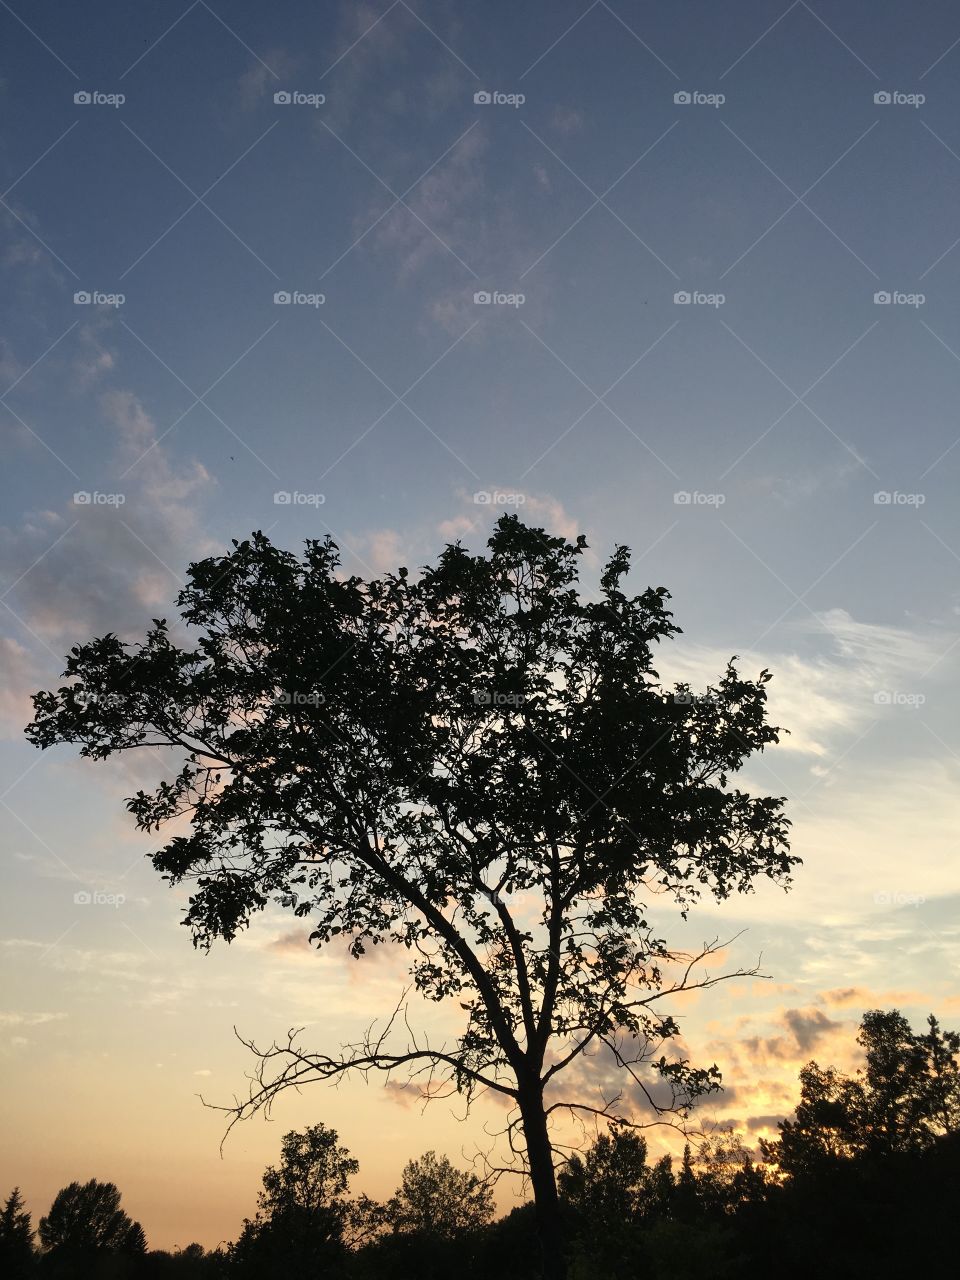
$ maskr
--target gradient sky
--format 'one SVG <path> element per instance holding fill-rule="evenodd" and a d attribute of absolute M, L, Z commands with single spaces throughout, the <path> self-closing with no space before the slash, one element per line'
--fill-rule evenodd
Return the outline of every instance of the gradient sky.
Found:
<path fill-rule="evenodd" d="M 731 1087 L 711 1112 L 763 1134 L 793 1108 L 798 1067 L 812 1056 L 847 1066 L 861 1011 L 896 1004 L 918 1023 L 931 1008 L 956 1026 L 960 887 L 957 876 L 960 390 L 960 11 L 946 0 L 667 2 L 304 3 L 1 0 L 0 427 L 4 435 L 0 540 L 3 743 L 0 1053 L 5 1074 L 1 1193 L 19 1181 L 35 1214 L 72 1178 L 111 1178 L 157 1247 L 234 1238 L 284 1130 L 324 1119 L 360 1159 L 365 1189 L 389 1195 L 405 1160 L 432 1146 L 455 1157 L 479 1141 L 492 1107 L 464 1126 L 447 1103 L 422 1113 L 403 1092 L 353 1084 L 281 1101 L 274 1124 L 248 1123 L 218 1152 L 223 1123 L 195 1095 L 229 1102 L 250 1062 L 230 1028 L 264 1039 L 302 1024 L 318 1046 L 335 1044 L 390 1008 L 403 983 L 403 963 L 389 952 L 361 964 L 309 951 L 296 921 L 272 910 L 239 943 L 202 957 L 177 926 L 184 903 L 143 861 L 155 842 L 134 834 L 122 799 L 159 769 L 156 760 L 83 764 L 62 748 L 41 756 L 22 740 L 31 690 L 56 684 L 69 645 L 111 629 L 132 640 L 171 606 L 187 563 L 261 527 L 286 547 L 331 531 L 356 573 L 425 563 L 454 537 L 479 549 L 499 508 L 474 494 L 509 494 L 525 519 L 590 541 L 586 585 L 616 541 L 635 549 L 635 586 L 667 585 L 683 635 L 663 654 L 661 673 L 703 684 L 736 652 L 747 675 L 773 669 L 772 715 L 793 734 L 747 772 L 752 786 L 787 795 L 801 867 L 794 886 L 701 912 L 680 940 L 733 937 L 728 963 L 762 962 L 772 981 L 729 984 L 679 1008 L 691 1054 L 720 1065 Z M 280 291 L 323 296 L 322 305 L 274 303 Z M 275 93 L 326 96 L 322 105 L 274 102 Z M 124 295 L 122 304 L 74 302 L 83 294 Z M 524 301 L 475 304 L 484 290 Z M 478 91 L 515 98 L 475 104 Z"/>

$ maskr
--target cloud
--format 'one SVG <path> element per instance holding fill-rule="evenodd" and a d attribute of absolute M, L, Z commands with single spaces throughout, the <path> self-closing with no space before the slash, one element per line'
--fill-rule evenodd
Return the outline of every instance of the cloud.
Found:
<path fill-rule="evenodd" d="M 363 534 L 355 535 L 351 534 L 343 543 L 343 549 L 354 556 L 368 574 L 376 575 L 394 571 L 401 565 L 410 564 L 409 541 L 399 531 L 392 529 L 377 529 Z"/>
<path fill-rule="evenodd" d="M 844 987 L 824 992 L 818 997 L 819 1001 L 830 1006 L 843 1007 L 850 1005 L 856 1005 L 862 1008 L 866 1008 L 871 998 L 866 990 L 860 987 Z"/>
<path fill-rule="evenodd" d="M 113 432 L 113 451 L 97 475 L 88 477 L 89 491 L 110 495 L 110 504 L 69 502 L 58 509 L 27 512 L 18 528 L 0 528 L 0 572 L 9 584 L 7 626 L 20 628 L 21 635 L 0 639 L 9 665 L 0 707 L 5 723 L 19 734 L 31 714 L 29 694 L 62 669 L 61 656 L 70 645 L 108 631 L 139 639 L 152 615 L 168 611 L 181 585 L 185 564 L 216 549 L 202 531 L 197 504 L 211 491 L 213 480 L 198 462 L 174 465 L 163 449 L 155 423 L 139 399 L 130 390 L 114 389 L 100 393 L 97 403 L 101 419 Z M 92 359 L 102 372 L 110 372 L 102 351 Z"/>
<path fill-rule="evenodd" d="M 286 957 L 315 959 L 315 948 L 309 943 L 309 930 L 301 929 L 293 929 L 277 937 L 267 944 L 266 949 L 272 953 Z"/>
<path fill-rule="evenodd" d="M 765 650 L 740 657 L 737 668 L 745 675 L 755 677 L 764 666 L 775 675 L 768 687 L 769 719 L 790 731 L 780 741 L 780 750 L 824 759 L 831 754 L 832 741 L 866 726 L 878 716 L 877 693 L 910 690 L 918 682 L 918 674 L 932 668 L 954 638 L 933 631 L 859 622 L 843 609 L 832 609 L 794 626 L 792 631 L 806 650 L 816 645 L 820 652 Z M 658 666 L 665 681 L 688 680 L 695 689 L 717 681 L 732 653 L 726 650 L 692 644 L 682 638 L 663 650 Z"/>
<path fill-rule="evenodd" d="M 270 48 L 263 53 L 262 60 L 257 62 L 239 78 L 238 85 L 240 104 L 244 110 L 249 111 L 266 102 L 272 106 L 274 93 L 279 90 L 296 88 L 304 92 L 313 92 L 307 84 L 299 85 L 289 84 L 289 79 L 299 73 L 304 67 L 304 59 L 291 54 L 280 48 Z"/>
<path fill-rule="evenodd" d="M 67 1018 L 68 1014 L 64 1012 L 34 1012 L 30 1013 L 18 1012 L 6 1012 L 0 1011 L 0 1026 L 37 1026 Z"/>
<path fill-rule="evenodd" d="M 563 135 L 582 134 L 584 127 L 584 117 L 581 110 L 558 105 L 551 112 L 550 122 L 553 130 Z"/>
<path fill-rule="evenodd" d="M 780 1121 L 785 1118 L 783 1113 L 772 1113 L 774 1114 L 752 1116 L 746 1122 L 746 1126 L 749 1131 L 754 1132 L 761 1130 L 775 1130 Z"/>
<path fill-rule="evenodd" d="M 33 716 L 33 706 L 29 695 L 39 684 L 41 668 L 32 652 L 12 637 L 0 635 L 0 666 L 5 674 L 0 690 L 0 735 L 7 739 L 21 741 L 24 727 Z"/>
<path fill-rule="evenodd" d="M 784 1012 L 783 1021 L 793 1035 L 800 1051 L 805 1054 L 812 1052 L 823 1039 L 832 1032 L 843 1027 L 843 1023 L 831 1020 L 821 1009 L 791 1009 Z"/>
<path fill-rule="evenodd" d="M 483 158 L 488 146 L 483 128 L 477 127 L 463 137 L 448 155 L 415 188 L 404 205 L 398 205 L 383 217 L 370 237 L 373 244 L 397 263 L 399 281 L 404 283 L 435 259 L 456 254 L 468 262 L 470 258 L 483 260 L 483 246 L 488 234 L 484 221 L 477 211 L 484 185 Z M 354 235 L 360 236 L 393 200 L 387 191 L 377 195 L 377 203 L 366 208 L 355 222 Z"/>

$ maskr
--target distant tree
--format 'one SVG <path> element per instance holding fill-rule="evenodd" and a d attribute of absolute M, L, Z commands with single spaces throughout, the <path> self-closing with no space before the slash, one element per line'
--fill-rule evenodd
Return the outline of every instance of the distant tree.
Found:
<path fill-rule="evenodd" d="M 696 1158 L 694 1175 L 697 1196 L 702 1212 L 721 1217 L 742 1212 L 746 1207 L 760 1205 L 768 1191 L 768 1177 L 764 1165 L 756 1160 L 753 1152 L 746 1146 L 742 1136 L 731 1129 L 724 1129 L 704 1140 L 699 1146 Z"/>
<path fill-rule="evenodd" d="M 403 1169 L 401 1185 L 386 1206 L 386 1222 L 391 1229 L 400 1234 L 414 1234 L 452 1240 L 480 1229 L 489 1223 L 493 1215 L 493 1200 L 491 1190 L 474 1174 L 456 1169 L 447 1157 L 429 1151 L 418 1159 L 409 1161 Z"/>
<path fill-rule="evenodd" d="M 780 1122 L 778 1140 L 761 1143 L 766 1159 L 789 1177 L 819 1176 L 840 1161 L 929 1149 L 937 1140 L 960 1129 L 960 1034 L 942 1031 L 936 1018 L 930 1014 L 927 1033 L 915 1034 L 899 1010 L 865 1012 L 857 1039 L 866 1056 L 866 1064 L 851 1077 L 832 1067 L 823 1069 L 813 1061 L 800 1072 L 801 1096 L 793 1119 Z"/>
<path fill-rule="evenodd" d="M 34 744 L 77 743 L 92 760 L 137 748 L 171 748 L 180 768 L 151 795 L 140 791 L 128 804 L 143 831 L 190 817 L 192 834 L 176 834 L 153 861 L 171 883 L 195 882 L 185 921 L 199 946 L 230 939 L 272 900 L 313 922 L 317 947 L 345 938 L 354 957 L 388 939 L 408 949 L 414 986 L 428 1000 L 458 1002 L 467 1024 L 453 1044 L 435 1045 L 413 1031 L 401 1006 L 382 1029 L 334 1053 L 303 1050 L 296 1035 L 261 1052 L 257 1079 L 237 1118 L 269 1105 L 282 1089 L 358 1071 L 423 1073 L 428 1097 L 447 1084 L 470 1099 L 488 1089 L 512 1105 L 508 1146 L 523 1159 L 537 1205 L 548 1280 L 565 1274 L 550 1118 L 562 1110 L 634 1118 L 593 1094 L 558 1094 L 561 1072 L 596 1048 L 643 1093 L 647 1124 L 683 1117 L 700 1096 L 720 1086 L 717 1067 L 695 1068 L 672 1048 L 679 1027 L 662 1001 L 757 969 L 712 976 L 700 965 L 719 948 L 714 941 L 692 956 L 672 950 L 647 919 L 647 903 L 673 901 L 684 916 L 703 893 L 718 900 L 750 891 L 758 877 L 787 885 L 792 867 L 781 798 L 753 796 L 730 783 L 747 758 L 779 739 L 765 715 L 767 672 L 745 681 L 731 663 L 705 695 L 661 685 L 654 663 L 655 646 L 677 634 L 662 586 L 631 597 L 622 590 L 631 555 L 619 545 L 601 574 L 598 595 L 584 599 L 576 586 L 585 537 L 573 543 L 503 515 L 482 556 L 452 545 L 416 580 L 405 569 L 368 581 L 341 574 L 336 543 L 310 540 L 302 559 L 277 548 L 259 531 L 226 554 L 194 564 L 178 601 L 185 623 L 201 633 L 193 649 L 175 644 L 163 619 L 133 649 L 111 633 L 70 651 L 64 687 L 35 695 Z"/>
<path fill-rule="evenodd" d="M 350 1178 L 358 1172 L 359 1164 L 339 1142 L 336 1131 L 318 1123 L 301 1132 L 292 1131 L 283 1136 L 279 1166 L 266 1168 L 255 1218 L 245 1221 L 241 1235 L 231 1251 L 232 1264 L 238 1275 L 256 1277 L 319 1271 L 332 1272 L 342 1265 L 346 1256 L 345 1231 L 350 1212 L 348 1193 Z"/>
<path fill-rule="evenodd" d="M 753 1250 L 753 1273 L 775 1270 L 790 1280 L 816 1273 L 830 1280 L 863 1276 L 873 1280 L 947 1268 L 960 1252 L 960 1221 L 955 1211 L 960 1175 L 960 1036 L 942 1029 L 931 1014 L 924 1033 L 915 1033 L 899 1010 L 871 1010 L 863 1016 L 857 1041 L 865 1054 L 865 1064 L 852 1075 L 811 1062 L 801 1071 L 801 1099 L 792 1118 L 781 1122 L 778 1140 L 760 1144 L 780 1183 L 768 1194 L 766 1221 L 743 1220 L 743 1238 Z"/>
<path fill-rule="evenodd" d="M 398 1190 L 385 1204 L 378 1206 L 374 1220 L 380 1229 L 358 1254 L 355 1267 L 356 1280 L 405 1280 L 414 1275 L 420 1280 L 445 1280 L 454 1275 L 460 1280 L 472 1280 L 489 1275 L 483 1265 L 493 1204 L 490 1188 L 474 1174 L 456 1168 L 448 1158 L 431 1151 L 405 1165 Z"/>
<path fill-rule="evenodd" d="M 25 1208 L 19 1188 L 15 1187 L 6 1200 L 0 1213 L 0 1274 L 11 1280 L 18 1280 L 33 1274 L 36 1258 L 33 1229 L 30 1214 Z"/>
<path fill-rule="evenodd" d="M 674 1194 L 674 1180 L 669 1156 L 664 1156 L 653 1165 L 648 1164 L 648 1146 L 643 1135 L 617 1125 L 607 1133 L 600 1133 L 584 1155 L 574 1154 L 558 1176 L 558 1187 L 561 1199 L 571 1216 L 576 1276 L 634 1277 L 644 1271 L 647 1260 L 640 1226 L 667 1214 Z"/>
<path fill-rule="evenodd" d="M 146 1251 L 146 1242 L 142 1226 L 130 1218 L 120 1206 L 121 1194 L 115 1185 L 92 1179 L 86 1183 L 73 1182 L 58 1192 L 47 1215 L 39 1220 L 39 1237 L 45 1251 L 80 1257 L 101 1254 L 141 1255 Z"/>

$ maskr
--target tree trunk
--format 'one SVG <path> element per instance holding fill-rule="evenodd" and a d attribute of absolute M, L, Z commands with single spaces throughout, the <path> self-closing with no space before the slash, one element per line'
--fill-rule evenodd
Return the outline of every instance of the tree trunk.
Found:
<path fill-rule="evenodd" d="M 542 1087 L 538 1084 L 522 1092 L 518 1098 L 526 1144 L 530 1178 L 533 1189 L 542 1262 L 543 1280 L 567 1280 L 566 1249 L 551 1146 L 544 1111 Z"/>

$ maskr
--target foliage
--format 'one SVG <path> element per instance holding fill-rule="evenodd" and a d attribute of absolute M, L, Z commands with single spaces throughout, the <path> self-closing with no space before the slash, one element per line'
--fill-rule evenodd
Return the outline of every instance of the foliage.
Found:
<path fill-rule="evenodd" d="M 678 1165 L 668 1155 L 650 1163 L 645 1136 L 616 1124 L 569 1160 L 559 1175 L 560 1219 L 568 1233 L 570 1280 L 720 1280 L 774 1273 L 782 1280 L 897 1280 L 918 1270 L 946 1270 L 960 1249 L 960 1219 L 955 1211 L 960 1182 L 960 1133 L 955 1106 L 959 1047 L 954 1032 L 943 1032 L 932 1015 L 926 1032 L 915 1034 L 898 1010 L 865 1013 L 858 1038 L 866 1062 L 854 1077 L 811 1063 L 802 1072 L 803 1095 L 793 1119 L 782 1123 L 780 1144 L 766 1144 L 769 1156 L 783 1155 L 786 1165 L 758 1165 L 742 1134 L 721 1129 L 693 1150 L 688 1144 Z M 38 1260 L 39 1274 L 52 1280 L 236 1280 L 297 1276 L 329 1280 L 483 1280 L 508 1275 L 513 1280 L 542 1280 L 534 1204 L 523 1205 L 494 1222 L 489 1187 L 433 1152 L 406 1163 L 397 1192 L 382 1206 L 348 1193 L 357 1165 L 332 1129 L 320 1124 L 283 1136 L 279 1165 L 266 1169 L 256 1217 L 227 1254 L 192 1245 L 176 1253 L 50 1249 L 50 1222 L 73 1220 L 83 1200 L 101 1240 L 125 1237 L 108 1223 L 119 1210 L 119 1193 L 109 1184 L 73 1184 L 60 1193 L 42 1224 L 46 1251 Z M 15 1191 L 0 1214 L 0 1248 L 13 1239 L 30 1248 L 29 1216 Z M 906 1128 L 906 1116 L 913 1116 L 919 1131 Z M 802 1132 L 805 1148 L 788 1138 Z M 33 1275 L 6 1268 L 3 1276 Z M 79 1239 L 74 1226 L 63 1238 Z"/>
<path fill-rule="evenodd" d="M 32 1274 L 36 1257 L 31 1216 L 25 1208 L 19 1188 L 15 1187 L 7 1198 L 0 1213 L 0 1272 L 10 1280 L 19 1280 Z"/>
<path fill-rule="evenodd" d="M 491 1189 L 475 1175 L 456 1169 L 446 1156 L 437 1157 L 436 1152 L 430 1151 L 418 1159 L 409 1161 L 403 1169 L 401 1185 L 386 1207 L 386 1221 L 392 1230 L 400 1234 L 414 1234 L 454 1239 L 475 1232 L 488 1224 L 494 1214 Z"/>
<path fill-rule="evenodd" d="M 243 1277 L 268 1277 L 278 1272 L 335 1272 L 347 1256 L 344 1235 L 349 1212 L 347 1197 L 350 1179 L 360 1166 L 338 1142 L 337 1132 L 319 1123 L 301 1132 L 292 1131 L 283 1136 L 280 1164 L 265 1171 L 255 1219 L 245 1221 L 241 1235 L 230 1253 L 235 1273 Z"/>
<path fill-rule="evenodd" d="M 867 1058 L 864 1067 L 851 1076 L 812 1061 L 801 1070 L 801 1096 L 794 1119 L 782 1122 L 778 1141 L 762 1144 L 765 1158 L 787 1176 L 807 1177 L 849 1159 L 928 1149 L 938 1138 L 960 1130 L 960 1034 L 942 1030 L 934 1016 L 929 1016 L 927 1033 L 915 1034 L 899 1010 L 875 1010 L 865 1013 L 857 1040 Z"/>
<path fill-rule="evenodd" d="M 92 1179 L 83 1184 L 73 1182 L 58 1192 L 47 1215 L 39 1220 L 39 1237 L 45 1251 L 78 1256 L 94 1255 L 102 1253 L 141 1254 L 146 1251 L 146 1241 L 142 1226 L 133 1221 L 120 1206 L 120 1192 L 114 1184 Z"/>
<path fill-rule="evenodd" d="M 75 742 L 93 760 L 136 748 L 170 747 L 180 767 L 152 793 L 138 792 L 128 806 L 144 831 L 187 816 L 191 833 L 174 835 L 153 857 L 168 881 L 193 886 L 185 921 L 199 946 L 232 939 L 272 900 L 311 921 L 315 945 L 345 944 L 354 956 L 389 939 L 408 950 L 413 986 L 428 1001 L 457 1000 L 467 1019 L 453 1043 L 436 1047 L 409 1031 L 399 1009 L 387 1028 L 338 1053 L 304 1051 L 294 1036 L 261 1052 L 257 1082 L 237 1116 L 268 1106 L 280 1089 L 352 1070 L 423 1073 L 428 1096 L 446 1084 L 468 1097 L 492 1089 L 513 1103 L 509 1146 L 525 1156 L 555 1275 L 560 1275 L 556 1189 L 548 1117 L 559 1108 L 618 1115 L 616 1100 L 555 1096 L 561 1072 L 587 1050 L 602 1048 L 642 1095 L 648 1122 L 680 1115 L 720 1083 L 716 1067 L 694 1067 L 670 1048 L 678 1028 L 663 1000 L 722 979 L 698 974 L 713 945 L 694 956 L 675 953 L 648 919 L 648 901 L 672 902 L 684 916 L 703 894 L 722 901 L 764 877 L 786 886 L 793 864 L 781 798 L 753 796 L 730 782 L 748 756 L 779 740 L 765 713 L 767 672 L 745 681 L 732 664 L 702 696 L 684 684 L 663 688 L 654 664 L 654 648 L 677 634 L 663 587 L 625 594 L 630 551 L 617 546 L 591 599 L 578 590 L 579 562 L 586 548 L 504 515 L 481 556 L 452 545 L 415 580 L 405 567 L 370 582 L 342 574 L 333 540 L 308 541 L 302 558 L 274 547 L 262 533 L 192 567 L 177 604 L 197 643 L 180 646 L 163 618 L 132 648 L 112 633 L 70 650 L 63 687 L 36 695 L 30 738 L 38 746 Z"/>

